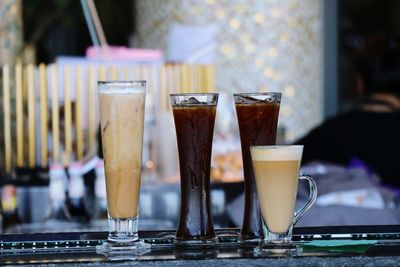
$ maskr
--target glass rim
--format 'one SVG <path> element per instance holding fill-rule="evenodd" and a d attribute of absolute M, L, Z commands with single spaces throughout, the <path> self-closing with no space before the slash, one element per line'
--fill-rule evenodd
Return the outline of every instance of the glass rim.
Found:
<path fill-rule="evenodd" d="M 173 93 L 175 94 L 170 94 L 170 97 L 169 97 L 171 101 L 172 107 L 190 107 L 211 106 L 216 106 L 218 102 L 219 94 L 220 93 Z M 195 98 L 197 101 L 192 103 L 190 100 L 191 98 Z"/>
<path fill-rule="evenodd" d="M 219 95 L 219 93 L 173 93 L 168 95 L 171 97 L 180 96 L 212 96 Z"/>
<path fill-rule="evenodd" d="M 304 147 L 304 145 L 258 145 L 260 146 L 256 145 L 254 146 L 250 146 L 250 149 L 258 149 L 262 150 L 275 149 L 285 149 L 283 148 L 290 149 L 290 148 L 297 149 L 303 149 Z"/>
<path fill-rule="evenodd" d="M 282 93 L 280 92 L 255 92 L 251 93 L 234 93 L 233 96 L 258 96 L 269 95 L 282 96 Z"/>
<path fill-rule="evenodd" d="M 290 160 L 299 160 L 301 161 L 304 149 L 304 145 L 268 145 L 262 146 L 250 146 L 250 150 L 252 161 L 268 161 L 285 160 L 283 161 Z"/>
<path fill-rule="evenodd" d="M 146 86 L 146 80 L 102 80 L 97 82 L 98 86 L 116 85 L 129 86 Z"/>

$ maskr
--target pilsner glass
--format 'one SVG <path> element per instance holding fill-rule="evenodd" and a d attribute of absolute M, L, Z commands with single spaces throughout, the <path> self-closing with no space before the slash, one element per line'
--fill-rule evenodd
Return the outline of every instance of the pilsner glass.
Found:
<path fill-rule="evenodd" d="M 216 244 L 217 240 L 213 226 L 210 205 L 210 169 L 213 134 L 218 98 L 218 94 L 212 93 L 206 94 L 171 94 L 170 98 L 172 103 L 177 139 L 179 159 L 181 186 L 181 203 L 179 223 L 175 238 L 175 244 L 179 246 L 194 245 L 212 245 Z"/>
<path fill-rule="evenodd" d="M 298 253 L 302 251 L 301 247 L 292 242 L 292 231 L 293 227 L 302 216 L 314 203 L 317 197 L 317 188 L 315 183 L 311 177 L 307 176 L 299 176 L 299 172 L 303 148 L 301 145 L 288 145 L 284 146 L 251 146 L 251 154 L 255 176 L 256 186 L 263 220 L 264 224 L 265 238 L 256 249 L 256 253 L 268 255 L 289 255 Z M 299 179 L 308 181 L 310 189 L 310 196 L 302 208 L 295 212 L 295 207 L 298 183 Z"/>
<path fill-rule="evenodd" d="M 107 241 L 102 245 L 97 247 L 98 252 L 119 252 L 128 251 L 134 253 L 142 252 L 149 249 L 150 245 L 140 241 L 138 236 L 139 206 L 139 199 L 141 179 L 141 168 L 143 135 L 146 81 L 98 81 L 100 108 L 101 126 L 100 131 L 101 131 L 105 170 L 108 213 L 109 235 Z"/>
<path fill-rule="evenodd" d="M 250 152 L 250 146 L 259 145 L 274 145 L 276 142 L 276 136 L 281 97 L 281 93 L 268 92 L 266 93 L 250 93 L 234 94 L 235 105 L 239 127 L 241 144 L 244 176 L 244 189 L 245 197 L 243 222 L 239 238 L 240 243 L 250 243 L 259 242 L 263 236 L 263 230 L 258 199 L 257 195 L 253 169 Z"/>

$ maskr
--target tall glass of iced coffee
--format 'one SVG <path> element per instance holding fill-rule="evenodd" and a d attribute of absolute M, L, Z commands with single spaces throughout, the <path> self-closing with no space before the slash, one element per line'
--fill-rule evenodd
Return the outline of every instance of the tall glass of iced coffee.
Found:
<path fill-rule="evenodd" d="M 105 169 L 107 201 L 108 207 L 109 235 L 106 243 L 99 247 L 98 250 L 109 251 L 142 251 L 148 249 L 149 245 L 139 240 L 138 234 L 139 208 L 139 197 L 141 181 L 141 167 L 143 135 L 146 81 L 99 81 L 98 86 L 100 106 L 101 132 Z"/>
<path fill-rule="evenodd" d="M 218 98 L 218 94 L 212 93 L 207 94 L 171 94 L 171 99 L 176 130 L 179 158 L 181 186 L 181 203 L 179 223 L 175 238 L 175 243 L 177 246 L 198 245 L 214 245 L 217 241 L 213 225 L 210 204 L 210 171 L 212 144 L 214 127 Z"/>
<path fill-rule="evenodd" d="M 241 143 L 243 165 L 244 177 L 244 189 L 245 197 L 243 222 L 241 231 L 239 237 L 240 243 L 248 243 L 259 242 L 263 236 L 263 228 L 258 200 L 254 175 L 250 152 L 250 146 L 263 145 L 274 145 L 276 142 L 276 136 L 281 97 L 281 93 L 268 92 L 266 93 L 250 93 L 234 94 L 235 105 L 239 127 Z"/>

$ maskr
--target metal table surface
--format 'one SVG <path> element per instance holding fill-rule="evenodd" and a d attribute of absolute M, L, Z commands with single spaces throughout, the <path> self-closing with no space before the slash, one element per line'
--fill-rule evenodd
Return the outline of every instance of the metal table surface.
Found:
<path fill-rule="evenodd" d="M 293 265 L 298 266 L 308 265 L 319 266 L 335 266 L 339 265 L 354 266 L 364 265 L 391 266 L 400 264 L 400 226 L 370 226 L 358 227 L 338 227 L 294 228 L 294 240 L 303 247 L 303 252 L 295 256 L 290 257 L 274 256 L 259 256 L 254 251 L 254 246 L 240 246 L 237 242 L 237 235 L 240 229 L 220 229 L 216 230 L 220 243 L 214 248 L 203 248 L 183 249 L 175 248 L 173 244 L 174 231 L 150 231 L 140 232 L 140 236 L 147 242 L 153 245 L 151 250 L 141 255 L 117 255 L 107 256 L 96 253 L 95 246 L 101 244 L 107 238 L 107 233 L 102 232 L 31 234 L 10 234 L 0 235 L 0 265 L 35 265 L 39 264 L 48 265 L 72 265 L 77 266 L 116 265 L 128 265 L 143 264 L 156 266 L 177 265 L 220 266 L 266 265 L 279 266 Z M 311 247 L 307 245 L 313 241 L 323 241 L 327 244 L 349 240 L 360 244 L 359 246 L 329 247 Z M 368 241 L 372 241 L 373 245 L 366 245 L 362 243 Z"/>

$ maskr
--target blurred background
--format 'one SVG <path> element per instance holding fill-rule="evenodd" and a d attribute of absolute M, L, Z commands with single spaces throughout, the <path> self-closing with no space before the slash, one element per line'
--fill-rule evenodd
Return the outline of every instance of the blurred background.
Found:
<path fill-rule="evenodd" d="M 213 148 L 212 171 L 212 210 L 216 227 L 240 227 L 243 210 L 242 200 L 243 180 L 239 133 L 232 94 L 240 92 L 282 92 L 277 143 L 290 144 L 304 136 L 327 119 L 352 110 L 364 98 L 358 89 L 355 59 L 372 35 L 396 35 L 400 30 L 399 1 L 353 0 L 121 0 L 69 1 L 65 0 L 1 0 L 0 5 L 0 63 L 1 67 L 0 162 L 2 193 L 2 232 L 15 232 L 107 230 L 104 171 L 98 144 L 98 121 L 97 80 L 144 79 L 148 81 L 146 105 L 141 204 L 141 229 L 175 229 L 179 214 L 179 181 L 176 139 L 168 94 L 175 92 L 220 92 Z M 379 173 L 371 172 L 363 165 L 352 166 L 317 160 L 303 167 L 303 171 L 316 177 L 323 199 L 301 222 L 301 226 L 376 224 L 400 224 L 397 187 L 381 187 Z M 55 185 L 50 182 L 55 174 L 65 181 Z M 300 190 L 299 201 L 307 194 Z M 365 220 L 370 215 L 381 220 Z"/>

